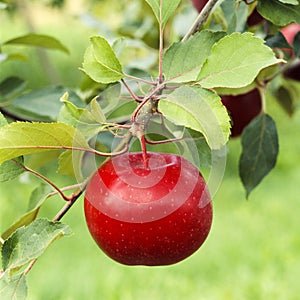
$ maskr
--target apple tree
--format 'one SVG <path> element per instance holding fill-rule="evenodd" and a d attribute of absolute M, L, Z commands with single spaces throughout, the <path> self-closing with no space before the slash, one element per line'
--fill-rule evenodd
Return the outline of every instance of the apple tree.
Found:
<path fill-rule="evenodd" d="M 83 82 L 77 90 L 63 84 L 28 90 L 24 79 L 17 74 L 1 78 L 0 87 L 0 183 L 12 180 L 26 172 L 40 179 L 40 185 L 31 194 L 28 211 L 1 232 L 2 269 L 0 275 L 0 299 L 24 299 L 27 293 L 26 276 L 37 260 L 51 244 L 60 238 L 71 234 L 70 227 L 60 221 L 78 199 L 84 198 L 86 219 L 91 233 L 98 244 L 112 258 L 126 264 L 166 265 L 178 262 L 197 250 L 204 241 L 209 231 L 212 217 L 211 201 L 222 179 L 226 163 L 226 146 L 230 139 L 241 139 L 242 151 L 239 160 L 239 174 L 247 198 L 275 166 L 280 144 L 275 122 L 269 112 L 266 99 L 271 95 L 291 117 L 294 113 L 299 100 L 300 48 L 300 3 L 296 0 L 264 0 L 252 1 L 230 0 L 189 1 L 171 0 L 140 0 L 139 4 L 151 25 L 142 22 L 130 31 L 122 25 L 113 36 L 97 35 L 91 36 L 81 64 Z M 14 36 L 0 43 L 0 66 L 15 60 L 27 59 L 17 46 L 36 47 L 69 53 L 64 44 L 50 35 L 32 32 L 21 36 Z M 39 212 L 46 201 L 56 194 L 65 202 L 55 216 L 40 219 Z M 72 184 L 60 186 L 62 181 L 55 181 L 49 172 L 44 173 L 40 170 L 49 160 L 57 163 L 56 177 L 68 175 Z M 1 13 L 12 11 L 14 1 L 1 1 L 0 5 Z M 134 237 L 145 235 L 141 246 Z M 52 4 L 62 6 L 64 1 L 52 1 Z M 171 234 L 163 241 L 167 230 Z M 191 15 L 196 17 L 190 22 Z"/>

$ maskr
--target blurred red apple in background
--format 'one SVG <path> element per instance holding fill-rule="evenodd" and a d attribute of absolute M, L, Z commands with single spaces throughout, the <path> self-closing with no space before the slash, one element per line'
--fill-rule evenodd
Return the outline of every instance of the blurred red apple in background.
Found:
<path fill-rule="evenodd" d="M 231 117 L 232 123 L 232 132 L 231 136 L 236 137 L 240 135 L 245 127 L 261 112 L 262 106 L 261 97 L 259 92 L 256 88 L 251 91 L 244 94 L 234 96 L 230 95 L 222 96 L 222 101 L 224 105 L 227 109 Z"/>
<path fill-rule="evenodd" d="M 209 0 L 191 0 L 192 3 L 195 8 L 198 12 L 200 12 L 208 1 Z"/>
<path fill-rule="evenodd" d="M 294 39 L 296 34 L 300 31 L 300 24 L 294 23 L 292 23 L 281 29 L 281 32 L 284 36 L 288 43 L 292 46 L 293 44 Z M 288 55 L 293 56 L 293 54 L 294 54 L 292 49 L 284 49 L 284 50 Z"/>

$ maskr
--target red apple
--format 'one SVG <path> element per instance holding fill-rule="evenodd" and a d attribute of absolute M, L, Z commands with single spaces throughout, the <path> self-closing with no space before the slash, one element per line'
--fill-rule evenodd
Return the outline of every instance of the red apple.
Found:
<path fill-rule="evenodd" d="M 234 96 L 230 95 L 222 96 L 222 101 L 229 113 L 231 117 L 232 123 L 231 136 L 236 137 L 240 135 L 245 127 L 260 113 L 262 108 L 261 97 L 258 89 L 253 89 L 253 90 L 244 94 Z"/>
<path fill-rule="evenodd" d="M 247 20 L 247 24 L 249 27 L 254 26 L 262 22 L 263 20 L 264 22 L 264 19 L 258 12 L 256 8 L 255 8 L 251 14 L 248 18 Z"/>
<path fill-rule="evenodd" d="M 209 0 L 191 0 L 192 3 L 195 8 L 198 12 L 202 12 L 201 11 L 205 5 L 208 1 Z"/>
<path fill-rule="evenodd" d="M 102 165 L 92 177 L 86 189 L 84 204 L 86 221 L 90 232 L 99 247 L 110 257 L 120 263 L 127 265 L 146 265 L 153 266 L 174 264 L 186 258 L 195 252 L 204 242 L 210 230 L 212 221 L 212 208 L 211 199 L 205 182 L 202 176 L 194 165 L 182 157 L 172 154 L 147 152 L 147 156 L 149 167 L 145 169 L 142 153 L 129 153 L 114 157 Z"/>
<path fill-rule="evenodd" d="M 287 68 L 283 73 L 284 77 L 298 81 L 300 81 L 300 60 L 297 60 Z"/>
<path fill-rule="evenodd" d="M 294 38 L 296 34 L 300 31 L 300 24 L 294 23 L 292 23 L 290 24 L 280 30 L 290 45 L 294 44 L 293 43 Z"/>
<path fill-rule="evenodd" d="M 294 23 L 292 23 L 281 29 L 281 32 L 284 36 L 288 43 L 292 46 L 293 44 L 294 38 L 296 34 L 300 31 L 300 24 Z M 291 49 L 284 49 L 291 57 L 293 54 L 293 50 Z"/>

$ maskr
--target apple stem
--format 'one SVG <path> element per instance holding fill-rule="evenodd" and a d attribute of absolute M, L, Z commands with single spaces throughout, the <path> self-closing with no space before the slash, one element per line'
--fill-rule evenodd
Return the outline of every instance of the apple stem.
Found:
<path fill-rule="evenodd" d="M 140 138 L 140 142 L 142 150 L 142 154 L 143 158 L 144 168 L 148 169 L 149 167 L 149 165 L 147 156 L 146 141 L 144 133 Z"/>

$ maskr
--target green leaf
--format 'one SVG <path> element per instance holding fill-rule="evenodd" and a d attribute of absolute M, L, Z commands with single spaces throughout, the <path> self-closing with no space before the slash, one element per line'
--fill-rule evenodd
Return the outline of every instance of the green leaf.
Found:
<path fill-rule="evenodd" d="M 268 114 L 261 114 L 252 121 L 245 129 L 242 135 L 242 152 L 239 163 L 239 174 L 245 188 L 247 198 L 250 193 L 275 166 L 279 150 L 277 130 L 274 120 Z"/>
<path fill-rule="evenodd" d="M 110 83 L 115 82 L 119 80 L 125 76 L 122 71 L 122 67 L 113 50 L 107 41 L 103 37 L 99 36 L 91 37 L 91 46 L 87 48 L 84 56 L 83 67 L 84 72 L 89 76 L 95 81 L 101 83 Z"/>
<path fill-rule="evenodd" d="M 14 99 L 11 106 L 10 105 L 9 110 L 13 110 L 16 109 L 22 111 L 21 117 L 22 116 L 27 113 L 34 114 L 37 118 L 42 117 L 47 117 L 51 120 L 56 120 L 58 114 L 60 110 L 63 105 L 60 99 L 63 94 L 67 92 L 69 96 L 68 99 L 73 103 L 79 106 L 83 106 L 83 103 L 76 93 L 71 90 L 65 88 L 60 86 L 50 86 L 34 90 Z"/>
<path fill-rule="evenodd" d="M 101 108 L 101 107 L 97 101 L 97 97 L 95 97 L 90 103 L 90 110 L 92 115 L 97 122 L 101 123 L 105 123 L 106 121 L 105 115 L 104 114 Z"/>
<path fill-rule="evenodd" d="M 259 0 L 257 5 L 257 9 L 260 14 L 266 19 L 270 21 L 274 24 L 280 26 L 285 26 L 293 22 L 300 23 L 300 4 L 296 5 L 286 4 L 281 1 L 275 0 Z"/>
<path fill-rule="evenodd" d="M 9 40 L 3 43 L 3 45 L 22 45 L 31 46 L 42 47 L 48 49 L 59 50 L 69 54 L 69 52 L 67 48 L 59 41 L 55 38 L 47 35 L 44 35 L 31 33 L 26 35 L 25 35 L 12 39 Z"/>
<path fill-rule="evenodd" d="M 82 168 L 82 161 L 85 153 L 81 151 L 64 151 L 59 157 L 59 166 L 57 172 L 60 174 L 64 174 L 77 179 L 77 181 L 82 181 L 83 178 L 82 173 L 81 166 Z"/>
<path fill-rule="evenodd" d="M 253 82 L 255 78 L 262 69 L 283 61 L 276 58 L 274 52 L 268 47 L 263 44 L 265 41 L 255 36 L 251 33 L 247 32 L 242 34 L 238 33 L 234 33 L 223 38 L 213 46 L 211 54 L 203 65 L 198 77 L 199 83 L 202 87 L 207 88 L 227 87 L 228 88 L 239 88 L 248 85 Z"/>
<path fill-rule="evenodd" d="M 292 94 L 290 90 L 284 86 L 280 86 L 275 92 L 276 99 L 286 113 L 291 117 L 295 113 L 296 107 L 295 102 L 293 98 Z"/>
<path fill-rule="evenodd" d="M 295 36 L 293 41 L 294 55 L 299 58 L 300 58 L 300 30 Z"/>
<path fill-rule="evenodd" d="M 1 127 L 8 124 L 7 120 L 6 119 L 2 113 L 0 111 L 0 127 Z"/>
<path fill-rule="evenodd" d="M 222 10 L 222 15 L 220 16 L 219 17 L 220 13 L 218 13 L 218 17 L 222 19 L 218 21 L 227 24 L 227 26 L 225 25 L 226 30 L 228 34 L 235 32 L 240 32 L 244 31 L 246 25 L 247 17 L 247 16 L 249 12 L 249 5 L 246 5 L 242 0 L 237 6 L 235 1 L 229 0 L 226 1 L 220 1 L 220 6 Z"/>
<path fill-rule="evenodd" d="M 28 61 L 28 57 L 25 55 L 21 53 L 0 53 L 0 64 L 9 61 L 14 60 L 23 61 L 21 62 L 26 62 Z"/>
<path fill-rule="evenodd" d="M 8 97 L 10 97 L 23 90 L 26 85 L 26 81 L 16 76 L 12 76 L 4 79 L 0 84 L 0 103 L 7 100 Z"/>
<path fill-rule="evenodd" d="M 120 83 L 116 83 L 116 84 L 110 86 L 102 92 L 98 98 L 99 98 L 99 103 L 101 107 L 104 114 L 107 114 L 112 112 L 118 105 L 120 101 L 121 88 L 121 84 Z"/>
<path fill-rule="evenodd" d="M 295 0 L 278 0 L 281 2 L 287 4 L 298 5 L 299 3 L 299 1 Z"/>
<path fill-rule="evenodd" d="M 16 162 L 23 163 L 23 157 L 17 157 L 16 159 L 15 157 L 15 162 L 10 160 L 11 161 L 6 161 L 1 164 L 0 165 L 0 182 L 2 182 L 14 179 L 15 178 L 24 172 L 24 169 L 19 166 Z M 7 121 L 1 112 L 0 113 L 0 127 L 7 125 L 8 123 Z"/>
<path fill-rule="evenodd" d="M 204 62 L 211 52 L 211 48 L 215 43 L 226 35 L 226 32 L 217 31 L 215 32 L 207 30 L 198 32 L 187 40 L 183 42 L 174 43 L 165 53 L 163 59 L 163 72 L 165 76 L 166 80 L 170 81 L 179 82 L 185 82 L 192 81 L 196 80 L 198 74 Z"/>
<path fill-rule="evenodd" d="M 220 97 L 212 91 L 196 87 L 182 86 L 159 101 L 159 109 L 167 119 L 178 125 L 181 125 L 202 133 L 211 149 L 218 149 L 225 145 L 228 140 L 230 133 L 230 119 L 225 107 L 222 105 Z"/>
<path fill-rule="evenodd" d="M 156 18 L 157 18 L 158 22 L 162 24 L 163 28 L 166 24 L 168 20 L 174 13 L 176 9 L 181 1 L 179 0 L 147 0 L 145 1 L 149 4 L 153 11 Z"/>
<path fill-rule="evenodd" d="M 49 185 L 43 183 L 35 189 L 32 193 L 30 197 L 28 211 L 23 215 L 6 230 L 1 236 L 1 237 L 5 240 L 14 232 L 19 228 L 23 226 L 27 226 L 28 225 L 35 220 L 42 205 L 45 201 L 50 195 L 49 193 L 52 191 Z"/>
<path fill-rule="evenodd" d="M 291 45 L 288 43 L 283 34 L 279 31 L 276 35 L 269 37 L 266 40 L 266 45 L 272 48 L 287 48 L 292 49 Z"/>
<path fill-rule="evenodd" d="M 3 182 L 11 180 L 17 177 L 24 172 L 24 169 L 19 166 L 16 162 L 23 163 L 23 157 L 18 157 L 14 159 L 14 161 L 11 160 L 3 162 L 4 163 L 0 164 L 0 183 Z"/>
<path fill-rule="evenodd" d="M 69 124 L 78 129 L 83 135 L 87 137 L 91 137 L 97 134 L 104 127 L 102 123 L 97 120 L 95 116 L 92 112 L 87 109 L 78 107 L 68 100 L 68 94 L 65 94 L 60 100 L 65 104 L 61 109 L 57 119 L 61 122 Z"/>
<path fill-rule="evenodd" d="M 69 227 L 59 222 L 52 222 L 45 219 L 37 219 L 29 225 L 18 229 L 5 242 L 2 247 L 2 264 L 4 270 L 9 270 L 11 275 L 15 271 L 42 255 L 47 248 L 55 241 L 61 237 L 70 235 L 71 231 Z"/>
<path fill-rule="evenodd" d="M 17 273 L 10 277 L 6 274 L 4 274 L 2 278 L 0 280 L 0 299 L 7 300 L 25 300 L 27 296 L 27 289 L 26 278 L 24 274 L 22 273 Z"/>
<path fill-rule="evenodd" d="M 90 148 L 86 141 L 80 132 L 70 125 L 62 123 L 39 123 L 19 122 L 15 122 L 0 128 L 0 164 L 5 161 L 22 155 L 44 151 L 48 150 L 67 149 L 79 148 L 83 150 L 89 150 Z"/>

